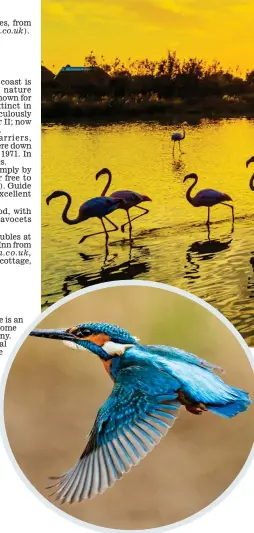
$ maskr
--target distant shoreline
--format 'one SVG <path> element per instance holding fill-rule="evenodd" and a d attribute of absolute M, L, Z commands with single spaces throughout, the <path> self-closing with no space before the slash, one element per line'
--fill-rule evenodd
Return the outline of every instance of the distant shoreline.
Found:
<path fill-rule="evenodd" d="M 49 98 L 42 101 L 41 108 L 41 117 L 42 123 L 55 122 L 67 122 L 71 121 L 76 122 L 90 122 L 94 120 L 113 121 L 117 121 L 154 120 L 163 118 L 174 121 L 177 120 L 182 121 L 189 117 L 193 119 L 210 118 L 208 119 L 225 118 L 254 118 L 254 95 L 249 95 L 248 101 L 242 97 L 227 98 L 215 97 L 207 97 L 201 100 L 197 98 L 193 98 L 188 100 L 172 99 L 149 99 L 145 97 L 138 101 L 131 98 L 118 98 L 113 99 L 107 98 L 95 99 L 71 97 L 63 97 L 55 99 Z"/>

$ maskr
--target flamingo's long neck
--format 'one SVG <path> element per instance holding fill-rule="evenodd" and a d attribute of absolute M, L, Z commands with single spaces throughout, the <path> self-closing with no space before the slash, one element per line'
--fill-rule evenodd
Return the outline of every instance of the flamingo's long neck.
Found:
<path fill-rule="evenodd" d="M 194 180 L 192 184 L 190 186 L 186 193 L 186 198 L 190 204 L 191 203 L 194 206 L 196 206 L 195 201 L 195 197 L 192 197 L 191 194 L 192 189 L 194 188 L 197 183 L 198 179 L 197 175 L 194 179 L 194 176 L 192 179 Z"/>
<path fill-rule="evenodd" d="M 106 169 L 108 170 L 104 173 L 108 175 L 108 180 L 105 187 L 102 192 L 101 195 L 101 196 L 105 196 L 110 186 L 112 179 L 112 175 L 110 171 L 110 170 Z"/>
<path fill-rule="evenodd" d="M 182 139 L 184 139 L 186 134 L 185 132 L 185 128 L 183 126 L 183 132 Z"/>
<path fill-rule="evenodd" d="M 72 199 L 69 193 L 65 192 L 64 191 L 63 196 L 66 196 L 67 200 L 66 204 L 62 213 L 62 221 L 69 225 L 73 225 L 78 223 L 81 222 L 81 219 L 79 215 L 78 215 L 76 219 L 69 219 L 68 216 L 68 212 L 71 205 Z"/>
<path fill-rule="evenodd" d="M 249 185 L 251 190 L 254 191 L 254 174 L 253 174 L 250 180 L 250 181 Z"/>

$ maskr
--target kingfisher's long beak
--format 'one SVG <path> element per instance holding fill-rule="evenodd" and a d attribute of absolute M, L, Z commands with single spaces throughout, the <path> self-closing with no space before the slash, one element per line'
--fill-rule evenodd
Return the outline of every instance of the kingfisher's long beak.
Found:
<path fill-rule="evenodd" d="M 34 336 L 47 338 L 51 339 L 64 340 L 72 341 L 77 338 L 76 337 L 75 335 L 71 333 L 69 329 L 38 329 L 30 332 L 30 336 Z"/>

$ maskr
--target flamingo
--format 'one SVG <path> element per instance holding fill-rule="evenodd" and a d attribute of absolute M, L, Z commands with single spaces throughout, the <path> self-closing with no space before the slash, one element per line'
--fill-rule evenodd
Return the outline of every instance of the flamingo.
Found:
<path fill-rule="evenodd" d="M 253 174 L 250 179 L 249 185 L 251 190 L 254 191 L 254 174 Z M 253 156 L 248 160 L 246 162 L 246 166 L 248 169 L 248 167 L 250 163 L 254 163 L 254 156 Z"/>
<path fill-rule="evenodd" d="M 119 208 L 125 210 L 129 221 L 121 226 L 121 231 L 124 232 L 124 228 L 128 223 L 131 232 L 132 226 L 131 222 L 143 216 L 149 212 L 149 210 L 142 207 L 137 204 L 147 201 L 152 201 L 148 196 L 137 193 L 133 191 L 127 190 L 122 190 L 112 193 L 108 198 L 120 199 L 124 202 L 122 204 Z M 110 186 L 112 179 L 112 175 L 111 171 L 107 168 L 103 168 L 97 172 L 96 177 L 96 181 L 101 175 L 108 174 L 108 180 L 106 185 L 101 194 L 101 197 L 105 197 L 106 194 Z M 136 216 L 130 220 L 129 209 L 133 207 L 136 207 L 144 212 L 140 213 L 142 214 Z"/>
<path fill-rule="evenodd" d="M 233 201 L 229 195 L 220 192 L 213 189 L 205 189 L 201 190 L 193 197 L 191 196 L 191 192 L 193 188 L 194 188 L 198 181 L 198 177 L 196 173 L 192 173 L 185 176 L 183 182 L 189 179 L 193 179 L 194 181 L 190 186 L 186 193 L 186 198 L 190 204 L 196 207 L 208 207 L 208 218 L 206 224 L 208 227 L 210 224 L 210 209 L 211 207 L 221 203 L 227 206 L 231 209 L 232 213 L 232 221 L 234 224 L 234 207 L 229 204 L 225 203 L 225 201 Z"/>
<path fill-rule="evenodd" d="M 182 128 L 183 126 L 183 133 L 177 132 L 176 132 L 172 134 L 171 139 L 172 140 L 174 144 L 173 145 L 173 152 L 174 154 L 175 142 L 177 142 L 179 143 L 179 149 L 181 153 L 183 153 L 180 146 L 180 142 L 185 139 L 186 134 L 185 130 L 185 126 L 188 123 L 184 122 Z"/>
<path fill-rule="evenodd" d="M 79 244 L 89 237 L 105 233 L 106 237 L 106 243 L 108 240 L 108 233 L 118 230 L 118 227 L 106 216 L 109 214 L 119 208 L 123 204 L 123 200 L 119 198 L 101 197 L 96 197 L 89 200 L 85 202 L 80 206 L 78 216 L 74 219 L 68 219 L 68 212 L 72 202 L 72 199 L 69 193 L 59 190 L 55 190 L 51 195 L 47 197 L 46 202 L 49 206 L 50 201 L 55 198 L 62 196 L 64 196 L 67 198 L 67 202 L 63 210 L 62 215 L 62 221 L 69 225 L 74 225 L 94 217 L 99 218 L 102 224 L 104 231 L 98 232 L 84 236 L 82 238 L 79 242 Z M 107 230 L 103 220 L 104 217 L 115 229 Z"/>

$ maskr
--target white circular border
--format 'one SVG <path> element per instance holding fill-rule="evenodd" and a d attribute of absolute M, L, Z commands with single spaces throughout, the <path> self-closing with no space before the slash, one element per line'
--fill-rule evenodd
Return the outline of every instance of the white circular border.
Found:
<path fill-rule="evenodd" d="M 50 509 L 54 511 L 60 516 L 79 526 L 98 532 L 102 531 L 115 533 L 117 531 L 129 533 L 141 533 L 145 531 L 151 532 L 164 532 L 186 525 L 190 522 L 196 520 L 211 510 L 218 505 L 234 490 L 236 486 L 245 475 L 254 457 L 254 445 L 242 469 L 227 489 L 211 503 L 200 511 L 180 521 L 161 527 L 142 530 L 122 530 L 108 528 L 88 523 L 72 516 L 54 505 L 41 494 L 29 481 L 19 466 L 11 449 L 7 435 L 4 420 L 4 397 L 6 385 L 10 369 L 17 353 L 28 336 L 31 330 L 46 317 L 59 307 L 78 297 L 88 293 L 112 287 L 129 286 L 145 286 L 163 290 L 180 295 L 198 304 L 209 311 L 221 321 L 232 333 L 242 347 L 254 372 L 254 358 L 247 344 L 239 333 L 229 320 L 222 315 L 218 310 L 203 300 L 184 290 L 165 284 L 156 282 L 132 280 L 122 280 L 124 281 L 108 282 L 91 286 L 87 288 L 79 290 L 60 300 L 51 306 L 38 316 L 36 320 L 26 329 L 15 346 L 9 357 L 3 373 L 0 388 L 0 433 L 2 437 L 7 454 L 14 468 L 19 476 L 32 493 L 37 496 Z"/>

